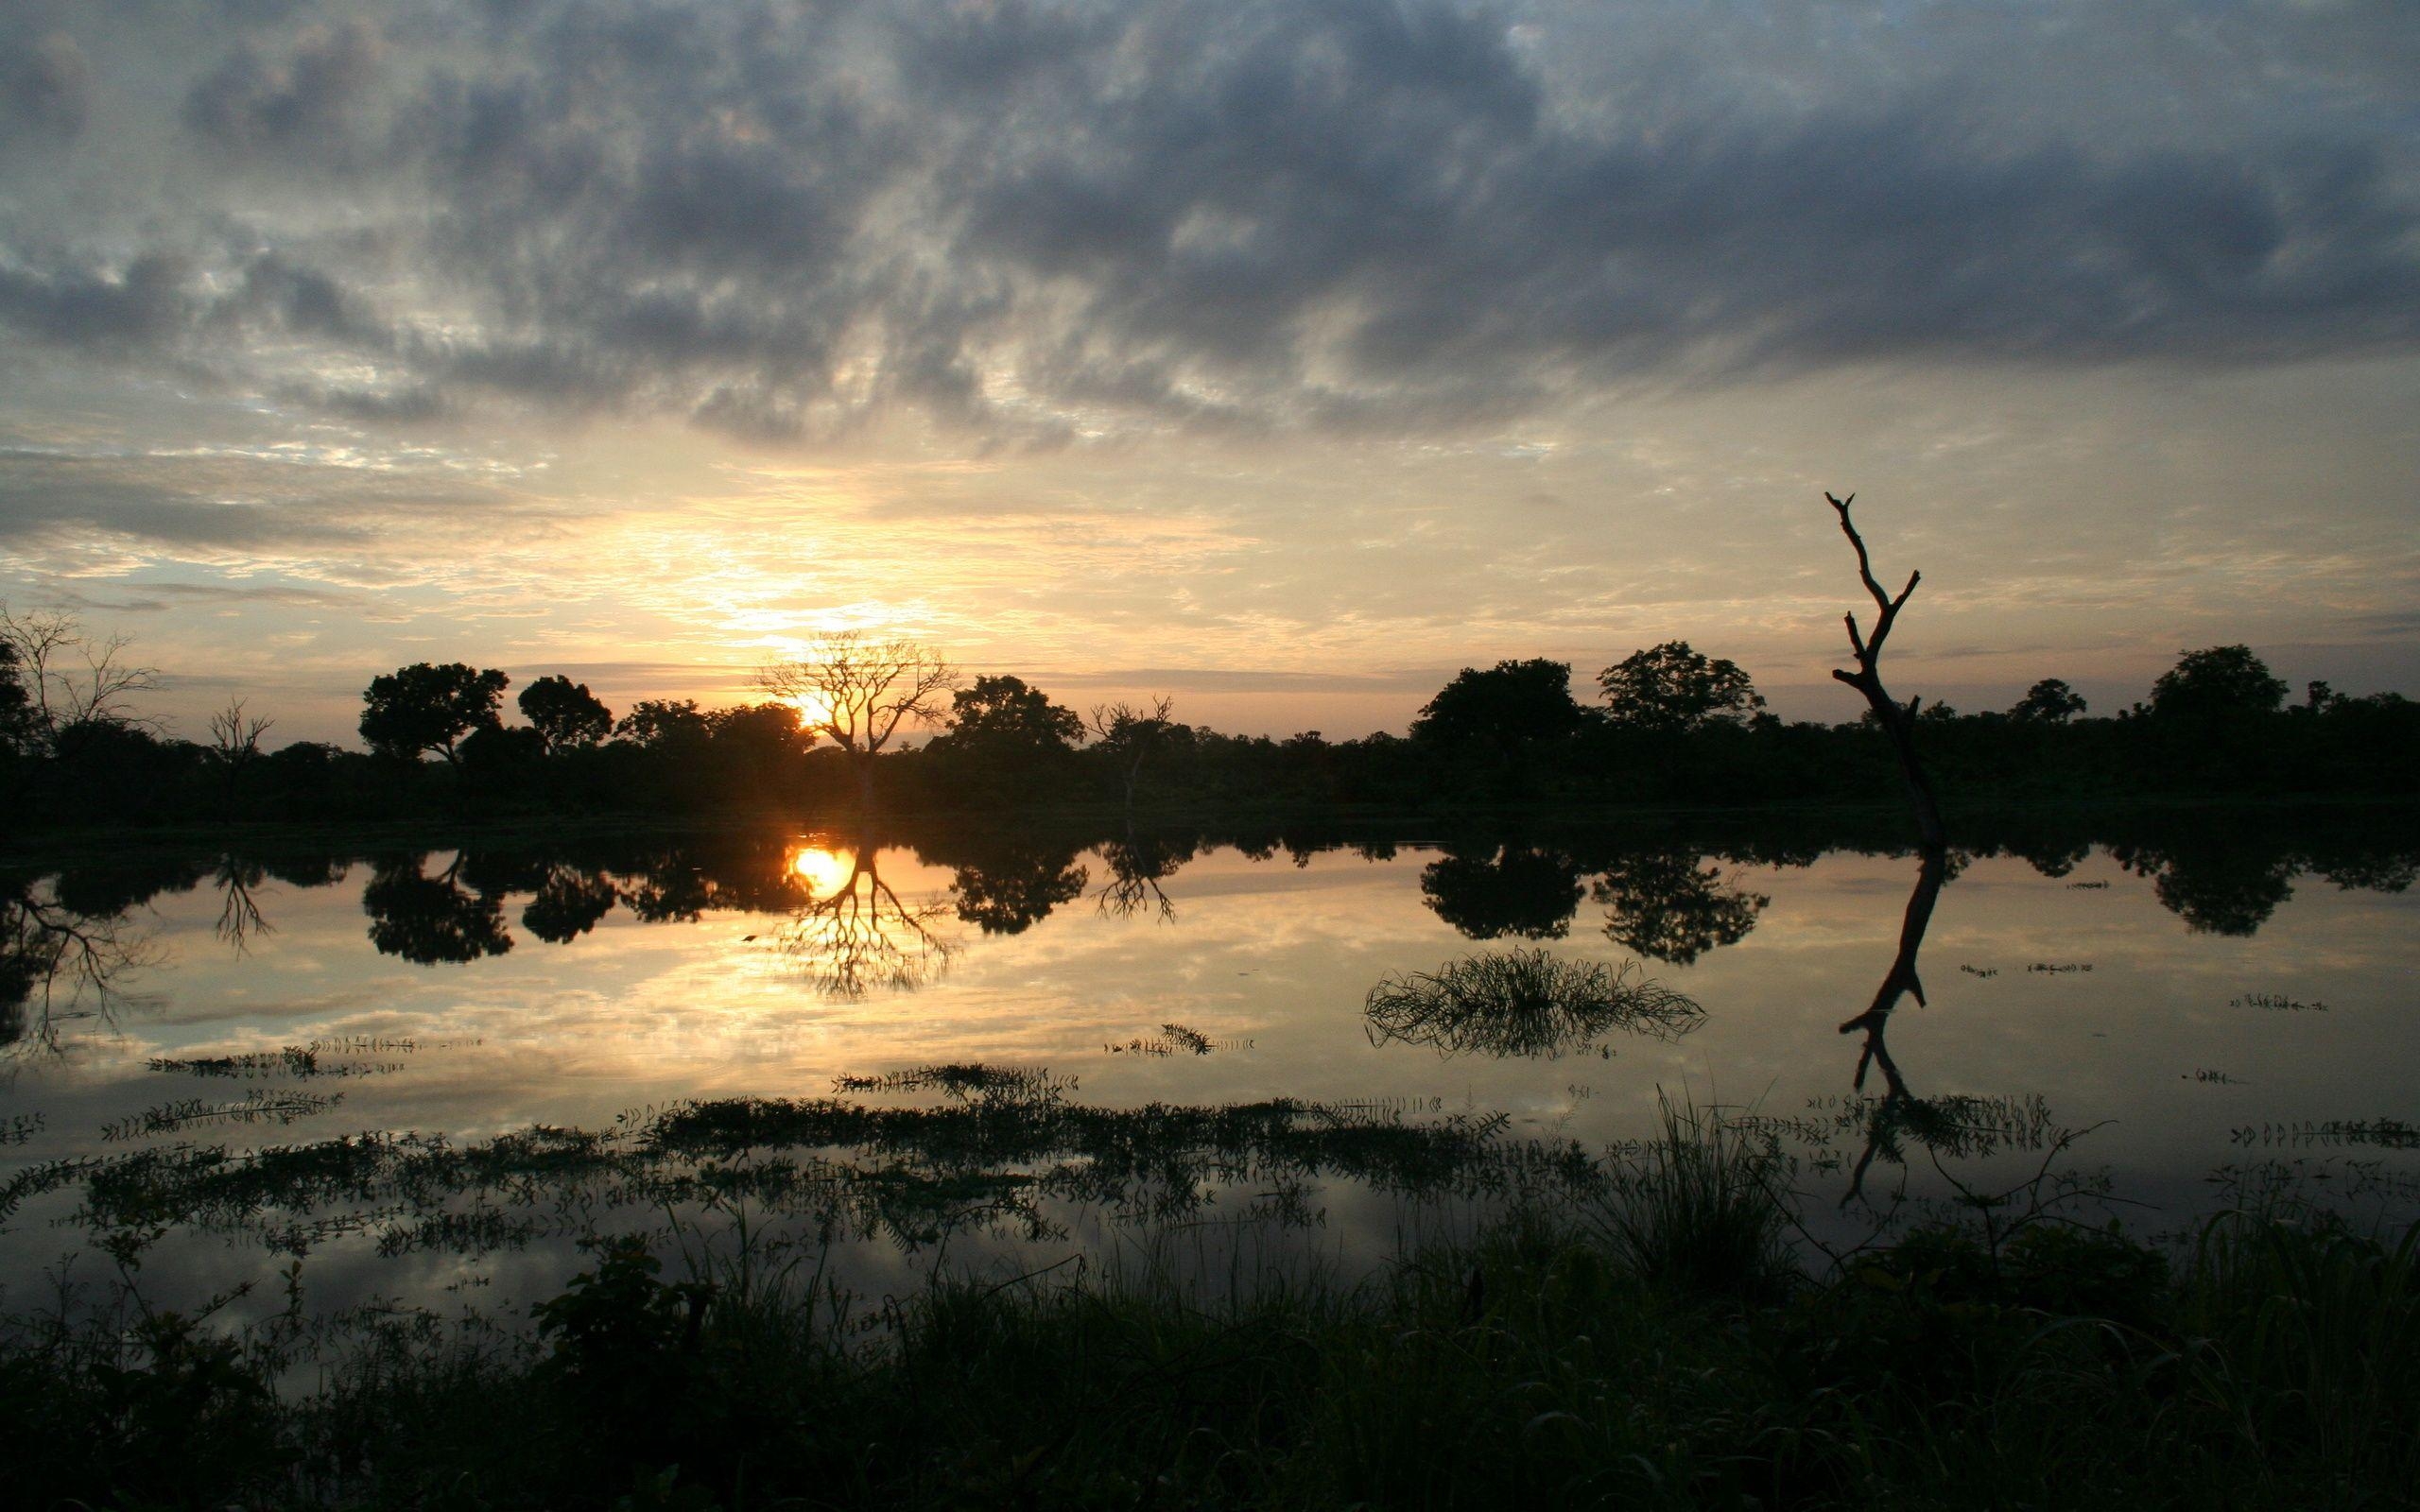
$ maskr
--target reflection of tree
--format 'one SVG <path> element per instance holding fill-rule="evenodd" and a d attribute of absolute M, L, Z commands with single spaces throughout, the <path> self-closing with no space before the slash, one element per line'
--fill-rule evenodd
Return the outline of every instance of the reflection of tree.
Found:
<path fill-rule="evenodd" d="M 419 964 L 463 963 L 509 952 L 513 944 L 504 923 L 501 895 L 465 890 L 458 879 L 464 864 L 460 857 L 435 878 L 423 874 L 424 853 L 414 853 L 377 861 L 362 896 L 362 908 L 372 920 L 368 936 L 377 951 Z"/>
<path fill-rule="evenodd" d="M 1420 884 L 1429 908 L 1468 939 L 1491 939 L 1510 936 L 1535 939 L 1563 937 L 1584 892 L 1578 865 L 1561 852 L 1508 845 L 1488 859 L 1451 854 L 1425 868 Z"/>
<path fill-rule="evenodd" d="M 1869 1117 L 1867 1146 L 1854 1168 L 1846 1202 L 1859 1196 L 1866 1175 L 1877 1155 L 1896 1148 L 1895 1134 L 1911 1126 L 1921 1127 L 1923 1111 L 1891 1056 L 1885 1040 L 1889 1020 L 1903 996 L 1912 996 L 1920 1006 L 1927 1002 L 1917 969 L 1918 953 L 1948 871 L 1946 852 L 1937 846 L 1922 847 L 1919 874 L 1906 908 L 1896 953 L 1868 1009 L 1840 1025 L 1841 1035 L 1862 1033 L 1864 1040 L 1852 1083 L 1861 1092 L 1870 1068 L 1881 1070 L 1886 1091 Z"/>
<path fill-rule="evenodd" d="M 1735 944 L 1752 931 L 1771 898 L 1735 885 L 1717 866 L 1699 867 L 1698 858 L 1682 852 L 1627 854 L 1611 865 L 1593 887 L 1594 901 L 1608 907 L 1607 937 L 1641 954 L 1678 965 L 1689 965 L 1709 949 Z"/>
<path fill-rule="evenodd" d="M 977 926 L 984 935 L 1013 935 L 1021 933 L 1060 906 L 1081 895 L 1089 881 L 1087 869 L 1074 862 L 1072 850 L 1012 842 L 986 852 L 979 861 L 958 868 L 952 888 L 958 919 Z"/>
<path fill-rule="evenodd" d="M 1619 1029 L 1671 1040 L 1698 1027 L 1704 1014 L 1693 1001 L 1649 979 L 1637 979 L 1634 962 L 1612 969 L 1602 963 L 1557 958 L 1543 950 L 1514 951 L 1449 962 L 1435 971 L 1388 976 L 1372 988 L 1365 1003 L 1366 1030 L 1374 1044 L 1391 1040 L 1432 1046 L 1443 1056 L 1469 1050 L 1495 1056 L 1555 1058 L 1568 1052 L 1586 1050 L 1609 1031 Z"/>
<path fill-rule="evenodd" d="M 130 925 L 124 910 L 93 915 L 62 904 L 54 884 L 47 893 L 30 885 L 0 889 L 0 1045 L 18 1055 L 57 1051 L 60 1023 L 72 1020 L 110 1016 L 124 976 L 158 963 L 159 955 L 147 935 Z"/>
<path fill-rule="evenodd" d="M 827 997 L 855 1002 L 876 990 L 912 991 L 939 978 L 957 948 L 939 929 L 947 908 L 942 902 L 907 903 L 880 878 L 874 847 L 863 843 L 854 851 L 846 880 L 796 908 L 791 919 L 774 934 L 774 945 L 806 981 Z"/>
<path fill-rule="evenodd" d="M 238 955 L 245 954 L 252 937 L 274 932 L 258 907 L 252 892 L 267 878 L 264 867 L 229 854 L 220 857 L 214 879 L 221 894 L 221 913 L 214 932 L 216 937 L 230 945 Z"/>
<path fill-rule="evenodd" d="M 619 896 L 613 883 L 598 872 L 561 864 L 549 867 L 522 915 L 522 925 L 538 938 L 561 945 L 589 932 L 614 905 Z"/>
<path fill-rule="evenodd" d="M 1161 834 L 1136 833 L 1130 821 L 1124 837 L 1101 846 L 1099 853 L 1112 877 L 1098 898 L 1101 911 L 1120 917 L 1154 911 L 1163 921 L 1175 919 L 1175 907 L 1159 884 L 1193 857 L 1194 848 L 1190 838 L 1181 842 Z"/>
<path fill-rule="evenodd" d="M 2152 878 L 2154 896 L 2162 905 L 2182 918 L 2193 932 L 2236 936 L 2252 936 L 2291 894 L 2296 867 L 2292 856 L 2277 850 L 2259 850 L 2221 838 L 2212 843 L 2189 843 L 2166 850 L 2148 848 L 2120 848 L 2114 852 L 2128 869 Z"/>

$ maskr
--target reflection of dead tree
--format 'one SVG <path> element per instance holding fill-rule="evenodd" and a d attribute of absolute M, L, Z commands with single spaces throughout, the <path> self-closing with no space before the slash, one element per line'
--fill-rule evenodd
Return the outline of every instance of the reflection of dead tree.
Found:
<path fill-rule="evenodd" d="M 1843 616 L 1857 665 L 1855 672 L 1834 668 L 1833 678 L 1859 691 L 1891 741 L 1919 830 L 1920 871 L 1904 916 L 1897 952 L 1868 1009 L 1840 1025 L 1841 1034 L 1865 1034 L 1853 1085 L 1861 1091 L 1869 1068 L 1881 1069 L 1887 1091 L 1869 1122 L 1867 1147 L 1855 1167 L 1845 1202 L 1859 1196 L 1865 1176 L 1879 1151 L 1889 1145 L 1894 1124 L 1918 1108 L 1888 1050 L 1885 1034 L 1890 1016 L 1905 995 L 1924 1005 L 1926 997 L 1917 968 L 1917 954 L 1947 872 L 1946 837 L 1937 801 L 1914 747 L 1913 731 L 1920 696 L 1901 706 L 1885 688 L 1879 673 L 1880 653 L 1899 613 L 1922 577 L 1912 570 L 1904 588 L 1893 597 L 1874 576 L 1866 545 L 1849 517 L 1854 492 L 1844 499 L 1824 493 L 1856 554 L 1860 580 L 1879 611 L 1870 636 L 1861 635 L 1854 610 Z"/>
<path fill-rule="evenodd" d="M 1855 1167 L 1844 1204 L 1861 1195 L 1863 1181 L 1879 1150 L 1893 1143 L 1891 1136 L 1896 1125 L 1904 1122 L 1916 1102 L 1887 1047 L 1886 1031 L 1891 1014 L 1903 995 L 1912 995 L 1921 1006 L 1926 1002 L 1917 969 L 1917 955 L 1946 874 L 1946 852 L 1931 847 L 1923 851 L 1918 878 L 1906 908 L 1896 954 L 1868 1009 L 1840 1025 L 1841 1034 L 1863 1033 L 1864 1039 L 1853 1082 L 1854 1089 L 1862 1092 L 1869 1069 L 1879 1069 L 1886 1088 L 1869 1121 L 1866 1146 Z"/>
<path fill-rule="evenodd" d="M 792 961 L 799 973 L 825 997 L 856 1002 L 875 990 L 910 992 L 941 977 L 958 948 L 941 930 L 949 910 L 942 900 L 908 904 L 880 878 L 873 847 L 861 845 L 854 853 L 850 876 L 839 887 L 803 905 L 774 936 L 775 948 Z"/>
<path fill-rule="evenodd" d="M 216 867 L 215 881 L 221 893 L 222 910 L 213 934 L 220 940 L 229 944 L 238 955 L 245 954 L 253 936 L 275 933 L 258 907 L 252 892 L 265 879 L 265 871 L 260 866 L 223 854 Z"/>
<path fill-rule="evenodd" d="M 1156 836 L 1137 837 L 1130 822 L 1125 838 L 1103 845 L 1099 853 L 1112 877 L 1098 896 L 1100 911 L 1121 918 L 1154 911 L 1163 921 L 1173 921 L 1177 910 L 1159 884 L 1193 856 L 1190 845 L 1181 848 Z"/>
<path fill-rule="evenodd" d="M 60 1022 L 82 1019 L 111 1020 L 124 975 L 158 964 L 162 954 L 143 931 L 130 928 L 126 914 L 88 915 L 72 910 L 26 886 L 0 893 L 0 1047 L 12 1056 L 57 1053 Z"/>

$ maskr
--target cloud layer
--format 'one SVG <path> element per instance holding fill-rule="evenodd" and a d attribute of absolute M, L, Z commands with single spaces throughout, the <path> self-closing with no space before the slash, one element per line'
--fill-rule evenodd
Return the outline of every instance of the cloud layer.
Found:
<path fill-rule="evenodd" d="M 892 414 L 987 438 L 1028 441 L 1181 426 L 1376 432 L 1506 423 L 1594 392 L 1870 362 L 2244 365 L 2412 348 L 2420 338 L 2420 50 L 2408 7 L 2357 4 L 1889 6 L 1854 21 L 1830 5 L 1472 7 L 1373 0 L 943 5 L 741 0 L 177 4 L 169 0 L 16 1 L 1 26 L 0 322 L 49 350 L 379 425 L 525 410 L 663 414 L 761 440 L 821 436 Z"/>

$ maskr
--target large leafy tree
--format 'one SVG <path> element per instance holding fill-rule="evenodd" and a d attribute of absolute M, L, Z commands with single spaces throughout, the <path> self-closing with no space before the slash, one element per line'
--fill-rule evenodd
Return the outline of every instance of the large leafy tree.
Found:
<path fill-rule="evenodd" d="M 2060 724 L 2086 711 L 2087 701 L 2061 679 L 2050 678 L 2038 680 L 2008 712 L 2010 718 L 2023 722 Z"/>
<path fill-rule="evenodd" d="M 598 744 L 612 731 L 612 711 L 582 683 L 575 683 L 565 676 L 542 677 L 524 689 L 516 700 L 524 715 L 540 735 L 548 753 Z"/>
<path fill-rule="evenodd" d="M 1747 673 L 1728 659 L 1709 659 L 1683 641 L 1673 641 L 1636 652 L 1598 675 L 1610 720 L 1620 727 L 1667 731 L 1690 731 L 1719 720 L 1742 720 L 1766 706 Z"/>
<path fill-rule="evenodd" d="M 953 696 L 946 745 L 972 752 L 1004 755 L 1065 751 L 1085 734 L 1084 721 L 1075 711 L 1052 703 L 1044 693 L 1012 675 L 980 677 Z"/>
<path fill-rule="evenodd" d="M 1409 731 L 1415 739 L 1450 744 L 1463 741 L 1483 740 L 1508 746 L 1566 735 L 1577 730 L 1586 714 L 1571 695 L 1569 663 L 1544 659 L 1500 662 L 1492 669 L 1464 668 L 1421 710 Z"/>
<path fill-rule="evenodd" d="M 510 680 L 501 670 L 474 668 L 461 662 L 439 664 L 422 662 L 372 679 L 364 696 L 365 708 L 358 726 L 363 739 L 379 754 L 409 759 L 434 751 L 451 764 L 458 764 L 460 741 L 475 730 L 499 726 L 501 698 Z"/>
<path fill-rule="evenodd" d="M 2238 644 L 2184 652 L 2175 666 L 2157 679 L 2152 689 L 2151 713 L 2157 717 L 2215 723 L 2256 718 L 2277 712 L 2290 690 L 2247 645 Z"/>
<path fill-rule="evenodd" d="M 711 728 L 708 715 L 700 710 L 694 700 L 640 700 L 615 724 L 614 732 L 619 738 L 648 748 L 700 744 L 708 738 Z"/>

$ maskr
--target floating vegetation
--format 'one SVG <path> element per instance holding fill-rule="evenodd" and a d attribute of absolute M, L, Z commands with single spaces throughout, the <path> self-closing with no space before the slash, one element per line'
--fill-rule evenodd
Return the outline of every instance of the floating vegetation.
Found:
<path fill-rule="evenodd" d="M 1012 1100 L 1053 1101 L 1078 1087 L 1077 1077 L 1059 1078 L 1043 1069 L 1007 1067 L 978 1062 L 941 1064 L 868 1076 L 841 1074 L 833 1079 L 836 1091 L 891 1093 L 936 1090 L 961 1100 L 979 1095 Z"/>
<path fill-rule="evenodd" d="M 44 1126 L 44 1118 L 41 1112 L 11 1115 L 0 1121 L 0 1145 L 19 1144 L 30 1142 Z"/>
<path fill-rule="evenodd" d="M 2072 973 L 2089 973 L 2095 969 L 2091 963 L 2070 964 L 2033 963 L 2026 967 L 2029 973 L 2066 974 Z"/>
<path fill-rule="evenodd" d="M 2238 1079 L 2222 1071 L 2215 1070 L 2196 1070 L 2190 1074 L 2190 1079 L 2203 1083 L 2229 1085 L 2246 1085 Z"/>
<path fill-rule="evenodd" d="M 1056 1236 L 1052 1204 L 1068 1203 L 1132 1217 L 1184 1217 L 1231 1194 L 1256 1214 L 1282 1222 L 1317 1222 L 1313 1184 L 1333 1177 L 1414 1198 L 1593 1191 L 1602 1171 L 1575 1142 L 1510 1138 L 1506 1117 L 1456 1114 L 1416 1122 L 1389 1108 L 1282 1101 L 1207 1107 L 1090 1108 L 1063 1096 L 1073 1083 L 1039 1071 L 959 1064 L 842 1080 L 852 1090 L 943 1090 L 952 1100 L 931 1108 L 881 1108 L 836 1098 L 689 1102 L 621 1119 L 603 1133 L 542 1125 L 465 1146 L 435 1135 L 366 1133 L 307 1143 L 243 1149 L 182 1142 L 35 1167 L 0 1185 L 0 1216 L 33 1195 L 81 1185 L 84 1200 L 70 1220 L 109 1235 L 198 1226 L 296 1255 L 339 1235 L 371 1234 L 382 1251 L 500 1248 L 587 1231 L 600 1212 L 745 1202 L 831 1233 L 853 1232 L 916 1247 L 969 1228 Z M 259 1095 L 243 1105 L 182 1104 L 130 1122 L 130 1133 L 315 1108 Z"/>
<path fill-rule="evenodd" d="M 1431 1046 L 1443 1055 L 1466 1052 L 1550 1058 L 1591 1047 L 1599 1037 L 1617 1029 L 1670 1041 L 1701 1024 L 1704 1012 L 1693 1000 L 1641 976 L 1634 961 L 1611 969 L 1603 963 L 1559 958 L 1543 950 L 1514 951 L 1449 962 L 1433 972 L 1388 976 L 1372 988 L 1365 1003 L 1366 1030 L 1373 1044 L 1392 1040 Z"/>
<path fill-rule="evenodd" d="M 2308 1002 L 2300 1001 L 2284 994 L 2267 993 L 2256 993 L 2240 996 L 2230 1001 L 2229 1007 L 2250 1007 L 2274 1011 L 2296 1012 L 2329 1012 L 2329 1006 L 2325 1001 L 2313 1000 Z"/>
<path fill-rule="evenodd" d="M 214 1103 L 204 1099 L 182 1099 L 103 1125 L 103 1139 L 113 1142 L 207 1125 L 270 1121 L 282 1126 L 331 1108 L 342 1100 L 343 1093 L 318 1094 L 297 1091 L 274 1091 L 266 1089 L 254 1091 L 236 1103 Z"/>
<path fill-rule="evenodd" d="M 2332 1146 L 2358 1145 L 2387 1149 L 2420 1149 L 2420 1127 L 2388 1116 L 2365 1120 L 2339 1120 L 2270 1123 L 2238 1128 L 2230 1136 L 2233 1143 L 2249 1145 L 2310 1145 Z"/>
<path fill-rule="evenodd" d="M 1979 968 L 1962 963 L 1958 969 L 1962 973 L 1984 979 L 1995 977 L 1999 973 L 1997 968 Z"/>
<path fill-rule="evenodd" d="M 2109 887 L 2110 884 L 2104 880 L 2072 882 L 2066 885 L 2068 890 L 2103 890 Z"/>
<path fill-rule="evenodd" d="M 1893 1160 L 1900 1159 L 1907 1140 L 1947 1158 L 1987 1157 L 2004 1151 L 2041 1151 L 2065 1132 L 2053 1122 L 2047 1100 L 2037 1093 L 2018 1096 L 1945 1095 L 1928 1098 L 1848 1095 L 1809 1099 L 1806 1115 L 1738 1114 L 1725 1121 L 1732 1126 L 1824 1148 L 1849 1133 L 1873 1140 Z"/>
<path fill-rule="evenodd" d="M 1249 1038 L 1226 1040 L 1214 1039 L 1182 1023 L 1170 1022 L 1162 1024 L 1158 1037 L 1139 1037 L 1121 1043 L 1108 1043 L 1103 1046 L 1106 1053 L 1163 1057 L 1177 1055 L 1206 1056 L 1220 1050 L 1251 1050 L 1256 1042 Z"/>
<path fill-rule="evenodd" d="M 259 1052 L 212 1057 L 150 1057 L 147 1066 L 155 1073 L 188 1074 L 199 1076 L 251 1079 L 282 1076 L 299 1078 L 360 1076 L 386 1074 L 404 1069 L 401 1061 L 365 1062 L 323 1062 L 318 1048 L 288 1046 L 274 1052 Z"/>

